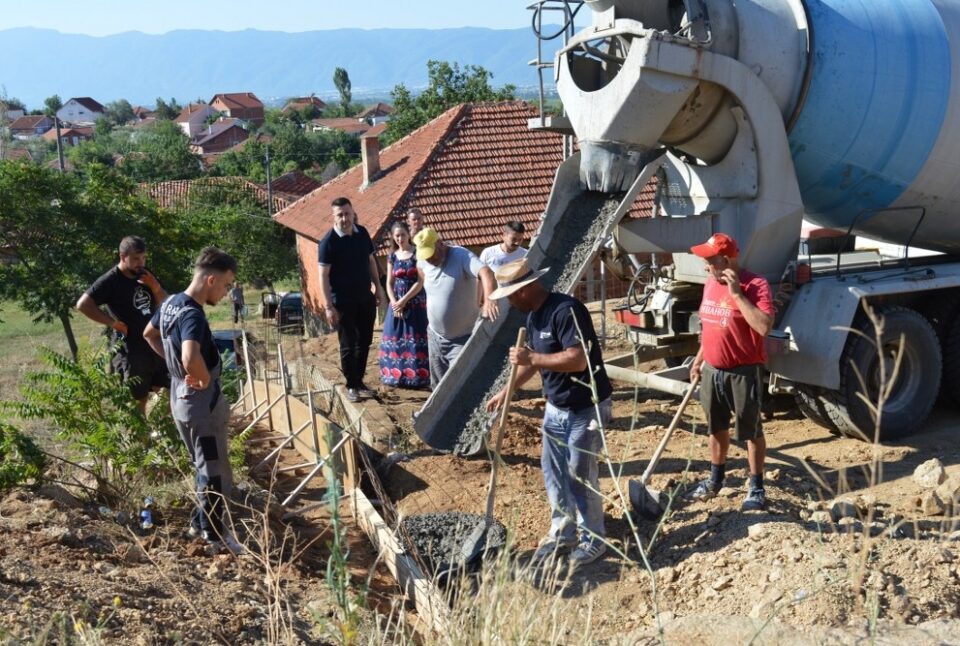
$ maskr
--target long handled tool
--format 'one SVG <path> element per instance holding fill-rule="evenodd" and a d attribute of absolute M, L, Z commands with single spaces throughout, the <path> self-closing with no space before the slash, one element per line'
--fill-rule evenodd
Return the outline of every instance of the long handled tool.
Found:
<path fill-rule="evenodd" d="M 648 486 L 649 479 L 657 466 L 668 443 L 680 420 L 681 416 L 698 385 L 699 379 L 699 374 L 690 384 L 676 412 L 639 481 L 628 481 L 628 493 L 631 505 L 634 511 L 644 518 L 650 520 L 658 520 L 663 513 L 666 505 L 663 492 Z"/>
<path fill-rule="evenodd" d="M 486 511 L 484 521 L 476 526 L 463 544 L 461 554 L 463 563 L 470 563 L 486 546 L 486 536 L 492 522 L 497 478 L 500 460 L 500 452 L 511 401 L 515 390 L 518 368 L 517 364 L 512 364 L 510 370 L 503 403 L 496 430 L 496 436 L 493 445 L 493 451 L 491 473 L 486 504 Z M 526 327 L 520 326 L 516 341 L 516 349 L 522 348 L 526 341 Z"/>

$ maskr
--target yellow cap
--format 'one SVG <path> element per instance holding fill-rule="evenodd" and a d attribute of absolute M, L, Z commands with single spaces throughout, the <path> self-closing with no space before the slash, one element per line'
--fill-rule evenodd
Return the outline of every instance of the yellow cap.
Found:
<path fill-rule="evenodd" d="M 413 241 L 416 247 L 416 256 L 418 260 L 426 260 L 432 257 L 436 251 L 436 244 L 441 240 L 438 234 L 432 227 L 426 227 L 418 232 L 414 237 Z"/>

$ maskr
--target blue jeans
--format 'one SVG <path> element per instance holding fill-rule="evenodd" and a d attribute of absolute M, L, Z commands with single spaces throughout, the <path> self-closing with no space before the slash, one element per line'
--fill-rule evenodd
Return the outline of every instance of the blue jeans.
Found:
<path fill-rule="evenodd" d="M 547 402 L 542 429 L 543 437 L 541 462 L 547 496 L 551 507 L 551 519 L 550 538 L 572 543 L 578 534 L 581 541 L 605 536 L 602 500 L 599 493 L 598 476 L 598 455 L 602 447 L 596 408 L 592 406 L 577 412 L 558 408 Z M 606 424 L 611 418 L 611 401 L 607 399 L 599 405 L 602 424 Z"/>

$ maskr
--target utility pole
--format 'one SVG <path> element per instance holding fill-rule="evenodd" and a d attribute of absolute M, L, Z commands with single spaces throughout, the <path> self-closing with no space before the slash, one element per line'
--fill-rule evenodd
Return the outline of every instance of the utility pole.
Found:
<path fill-rule="evenodd" d="M 269 149 L 269 144 L 265 144 L 266 181 L 267 185 L 267 202 L 268 214 L 272 219 L 273 213 L 273 199 L 272 182 Z"/>
<path fill-rule="evenodd" d="M 53 117 L 56 131 L 56 140 L 59 168 L 61 173 L 65 172 L 64 158 L 62 145 L 60 123 L 55 112 Z"/>

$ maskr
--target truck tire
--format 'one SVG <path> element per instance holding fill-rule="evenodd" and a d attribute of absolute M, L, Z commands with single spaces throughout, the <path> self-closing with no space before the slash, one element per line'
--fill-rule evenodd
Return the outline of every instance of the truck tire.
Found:
<path fill-rule="evenodd" d="M 960 317 L 956 317 L 946 335 L 943 363 L 943 374 L 941 388 L 941 396 L 945 401 L 954 406 L 960 406 Z"/>
<path fill-rule="evenodd" d="M 795 388 L 794 398 L 797 407 L 804 416 L 811 421 L 835 434 L 839 432 L 836 426 L 831 420 L 824 406 L 820 388 L 815 386 L 797 384 Z"/>
<path fill-rule="evenodd" d="M 939 339 L 933 327 L 928 320 L 916 311 L 905 307 L 887 307 L 876 311 L 884 320 L 881 343 L 888 358 L 885 366 L 889 376 L 902 338 L 907 343 L 895 384 L 881 414 L 879 439 L 883 441 L 901 438 L 910 434 L 920 427 L 931 411 L 939 393 L 943 361 Z M 862 389 L 858 374 L 862 376 L 867 388 L 866 395 L 872 403 L 877 401 L 880 382 L 878 353 L 874 328 L 870 320 L 865 317 L 853 325 L 861 334 L 851 332 L 840 361 L 840 388 L 836 391 L 825 391 L 824 408 L 831 422 L 845 435 L 872 442 L 876 432 L 876 423 L 869 406 L 859 397 Z"/>

